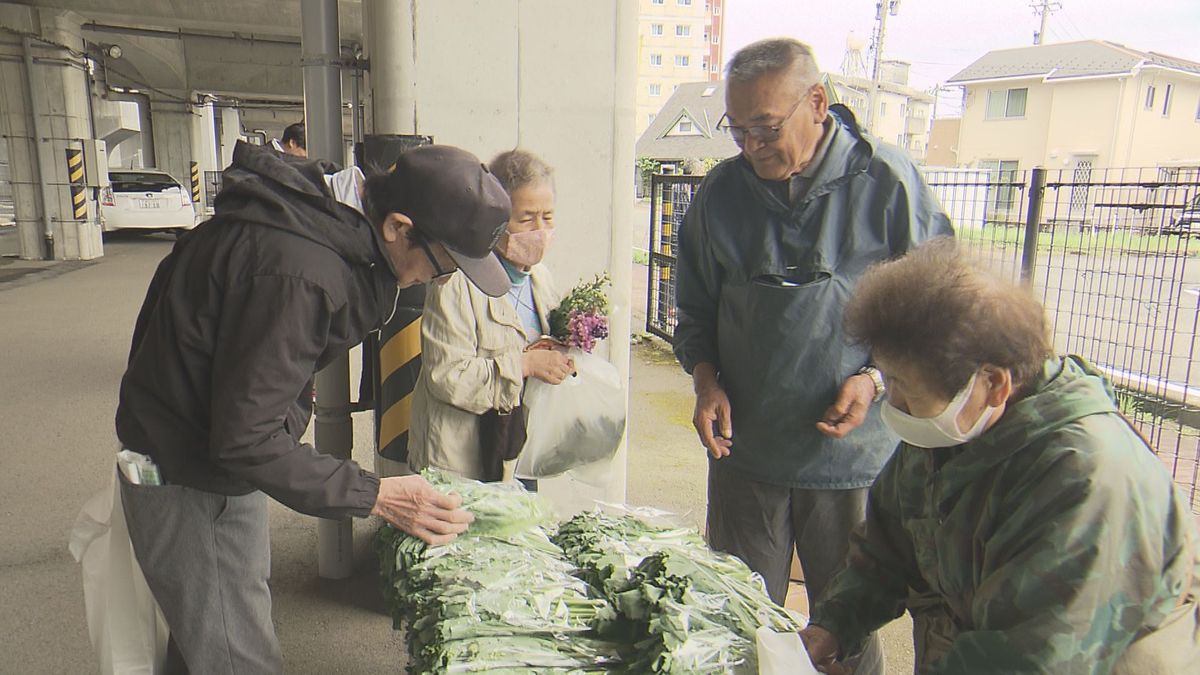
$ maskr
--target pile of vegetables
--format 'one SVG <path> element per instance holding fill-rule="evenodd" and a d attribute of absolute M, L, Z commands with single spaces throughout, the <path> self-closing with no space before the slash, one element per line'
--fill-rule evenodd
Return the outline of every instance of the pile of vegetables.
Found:
<path fill-rule="evenodd" d="M 761 582 L 739 559 L 711 551 L 694 531 L 652 526 L 630 515 L 616 517 L 597 512 L 581 514 L 561 525 L 554 540 L 579 568 L 578 574 L 612 607 L 598 615 L 597 632 L 605 638 L 635 646 L 629 664 L 630 672 L 657 673 L 701 673 L 756 672 L 755 631 L 762 625 L 779 632 L 794 632 L 801 628 L 791 615 L 770 601 Z"/>
<path fill-rule="evenodd" d="M 442 491 L 458 493 L 476 518 L 470 530 L 449 545 L 433 547 L 390 527 L 381 528 L 377 541 L 385 594 L 397 627 L 407 626 L 411 673 L 507 672 L 512 673 L 757 673 L 754 634 L 760 625 L 782 632 L 800 630 L 793 617 L 770 601 L 759 578 L 735 558 L 710 551 L 695 531 L 655 526 L 630 515 L 611 516 L 599 511 L 578 515 L 554 530 L 554 521 L 542 499 L 515 486 L 482 484 L 430 470 L 424 475 Z"/>
<path fill-rule="evenodd" d="M 409 673 L 469 673 L 473 672 L 548 673 L 610 672 L 618 661 L 618 646 L 596 639 L 591 628 L 599 611 L 606 608 L 604 601 L 590 598 L 586 585 L 571 574 L 573 568 L 549 539 L 546 527 L 554 522 L 541 500 L 515 486 L 485 485 L 430 471 L 425 476 L 443 491 L 459 493 L 476 518 L 470 532 L 448 545 L 433 547 L 390 527 L 381 528 L 376 542 L 386 598 L 397 627 L 408 626 Z"/>

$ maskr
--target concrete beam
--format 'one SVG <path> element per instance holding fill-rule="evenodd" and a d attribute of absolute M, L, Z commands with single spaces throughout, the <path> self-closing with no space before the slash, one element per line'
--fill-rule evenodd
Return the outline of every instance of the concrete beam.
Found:
<path fill-rule="evenodd" d="M 298 40 L 300 33 L 300 2 L 246 2 L 235 0 L 190 0 L 186 2 L 154 0 L 25 0 L 25 4 L 37 7 L 70 9 L 92 21 L 109 24 L 177 30 L 208 31 L 230 33 L 230 26 L 237 26 L 237 32 L 291 37 Z M 339 0 L 339 23 L 344 27 L 343 38 L 360 41 L 361 5 L 360 0 Z"/>

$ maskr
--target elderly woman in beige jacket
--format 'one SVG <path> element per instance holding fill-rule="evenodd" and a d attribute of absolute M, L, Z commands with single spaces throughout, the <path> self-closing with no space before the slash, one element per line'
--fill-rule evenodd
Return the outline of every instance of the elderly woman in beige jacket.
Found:
<path fill-rule="evenodd" d="M 480 416 L 494 410 L 505 416 L 519 406 L 526 378 L 533 377 L 557 385 L 574 370 L 573 361 L 560 350 L 531 348 L 549 331 L 547 316 L 559 301 L 548 270 L 540 263 L 553 236 L 554 185 L 551 168 L 529 152 L 514 150 L 500 154 L 488 167 L 508 191 L 512 201 L 511 220 L 496 249 L 514 285 L 505 297 L 491 298 L 476 289 L 461 275 L 456 275 L 443 285 L 429 285 L 422 320 L 422 369 L 413 394 L 412 425 L 409 440 L 409 464 L 414 471 L 434 466 L 476 480 L 494 480 L 501 477 L 490 474 Z M 511 478 L 514 461 L 505 462 L 502 479 Z"/>

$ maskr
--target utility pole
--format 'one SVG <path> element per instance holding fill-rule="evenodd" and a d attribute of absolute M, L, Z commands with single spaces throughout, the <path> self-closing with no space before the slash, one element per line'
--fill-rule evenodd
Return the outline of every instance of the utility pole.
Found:
<path fill-rule="evenodd" d="M 878 116 L 878 95 L 887 19 L 889 15 L 895 16 L 898 11 L 900 0 L 878 0 L 876 5 L 877 11 L 876 24 L 872 39 L 872 47 L 873 57 L 870 90 L 868 100 L 868 108 L 866 122 L 867 129 L 872 133 L 877 133 L 874 124 Z"/>
<path fill-rule="evenodd" d="M 1062 3 L 1057 1 L 1047 0 L 1035 0 L 1031 6 L 1035 14 L 1040 15 L 1040 28 L 1034 35 L 1034 45 L 1042 45 L 1047 28 L 1048 19 L 1050 14 L 1062 8 Z"/>

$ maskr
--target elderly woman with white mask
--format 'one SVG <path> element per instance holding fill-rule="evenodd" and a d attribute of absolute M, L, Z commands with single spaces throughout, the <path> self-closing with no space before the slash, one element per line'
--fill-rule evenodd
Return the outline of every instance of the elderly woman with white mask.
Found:
<path fill-rule="evenodd" d="M 409 439 L 409 466 L 415 470 L 435 466 L 475 480 L 494 481 L 510 478 L 525 432 L 520 404 L 526 378 L 532 377 L 558 385 L 575 369 L 571 357 L 540 339 L 549 332 L 547 317 L 559 301 L 548 270 L 541 263 L 553 238 L 555 191 L 552 170 L 545 162 L 523 150 L 511 150 L 496 157 L 488 167 L 508 192 L 512 202 L 511 220 L 496 249 L 513 285 L 505 297 L 491 298 L 478 291 L 459 274 L 441 286 L 429 286 L 422 321 L 422 370 L 413 394 L 412 426 Z"/>
<path fill-rule="evenodd" d="M 948 240 L 939 240 L 865 273 L 844 314 L 848 335 L 866 344 L 887 382 L 882 418 L 902 441 L 869 491 L 866 520 L 852 535 L 847 559 L 815 604 L 810 625 L 802 633 L 813 661 L 824 673 L 840 672 L 839 660 L 853 656 L 867 635 L 907 610 L 913 616 L 917 674 L 982 673 L 1195 673 L 1200 660 L 1195 577 L 1199 562 L 1196 523 L 1187 502 L 1147 443 L 1119 412 L 1109 383 L 1081 357 L 1052 357 L 1045 312 L 1026 289 L 992 277 Z"/>

